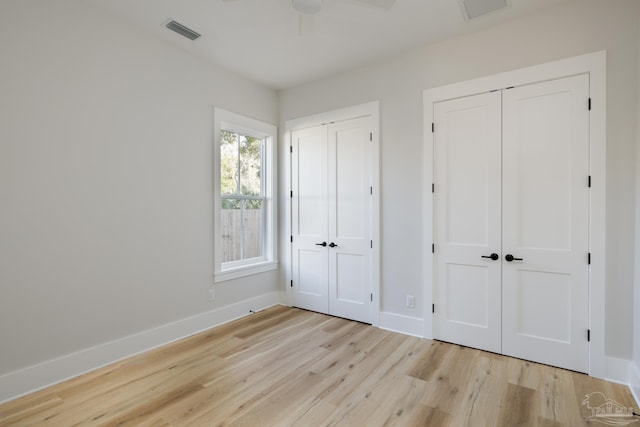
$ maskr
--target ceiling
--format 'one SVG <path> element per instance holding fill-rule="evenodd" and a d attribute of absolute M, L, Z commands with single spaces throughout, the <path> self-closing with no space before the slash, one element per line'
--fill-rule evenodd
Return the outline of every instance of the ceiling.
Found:
<path fill-rule="evenodd" d="M 571 0 L 508 0 L 507 7 L 471 20 L 465 20 L 459 0 L 397 0 L 389 10 L 363 5 L 357 0 L 324 0 L 323 9 L 310 20 L 305 18 L 300 32 L 300 16 L 292 7 L 291 0 L 89 0 L 95 4 L 200 57 L 276 90 L 289 88 L 327 76 L 368 64 L 413 48 L 522 17 Z M 164 24 L 171 18 L 203 35 L 198 40 L 191 41 L 165 28 Z"/>

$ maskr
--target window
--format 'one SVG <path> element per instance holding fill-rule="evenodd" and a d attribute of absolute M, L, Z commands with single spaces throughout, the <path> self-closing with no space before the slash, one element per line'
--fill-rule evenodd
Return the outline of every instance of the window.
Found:
<path fill-rule="evenodd" d="M 271 125 L 220 109 L 215 109 L 216 154 L 215 159 L 216 172 L 215 177 L 215 250 L 216 282 L 270 270 L 277 268 L 275 241 L 275 168 L 273 151 L 275 143 L 276 127 Z"/>
<path fill-rule="evenodd" d="M 222 251 L 223 263 L 248 260 L 262 257 L 264 252 L 263 238 L 264 208 L 265 202 L 263 181 L 261 175 L 264 169 L 263 156 L 265 139 L 257 138 L 221 128 L 220 157 L 220 168 L 221 180 L 220 185 L 221 199 Z"/>

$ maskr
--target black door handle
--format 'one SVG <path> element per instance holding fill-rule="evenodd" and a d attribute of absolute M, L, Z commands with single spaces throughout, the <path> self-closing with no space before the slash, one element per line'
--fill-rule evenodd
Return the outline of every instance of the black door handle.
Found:
<path fill-rule="evenodd" d="M 489 259 L 494 260 L 494 261 L 499 259 L 499 255 L 496 253 L 492 253 L 491 255 L 487 256 L 482 256 L 480 257 Z"/>
<path fill-rule="evenodd" d="M 505 260 L 509 262 L 516 261 L 521 261 L 524 259 L 522 258 L 517 258 L 512 255 L 512 254 L 508 254 L 505 256 Z"/>
<path fill-rule="evenodd" d="M 327 246 L 327 243 L 325 242 L 321 242 L 323 243 L 317 243 L 314 245 L 325 247 Z"/>
<path fill-rule="evenodd" d="M 332 241 L 329 245 L 329 247 L 333 248 L 339 246 L 333 242 Z"/>

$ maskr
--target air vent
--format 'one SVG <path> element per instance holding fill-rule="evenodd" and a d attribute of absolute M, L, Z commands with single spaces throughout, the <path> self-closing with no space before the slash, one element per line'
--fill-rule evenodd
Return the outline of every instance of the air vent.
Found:
<path fill-rule="evenodd" d="M 508 6 L 507 0 L 460 0 L 461 6 L 466 19 L 473 19 L 500 9 L 504 8 Z"/>
<path fill-rule="evenodd" d="M 200 34 L 181 24 L 174 20 L 170 20 L 165 26 L 169 29 L 191 40 L 194 40 L 202 36 Z"/>

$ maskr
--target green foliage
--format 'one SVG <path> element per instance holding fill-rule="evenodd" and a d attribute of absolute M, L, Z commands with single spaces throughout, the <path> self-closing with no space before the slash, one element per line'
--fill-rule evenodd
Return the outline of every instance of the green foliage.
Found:
<path fill-rule="evenodd" d="M 239 176 L 238 175 L 238 161 L 237 134 L 222 129 L 221 134 L 220 157 L 221 187 L 220 189 L 222 195 L 228 195 L 237 194 Z"/>
<path fill-rule="evenodd" d="M 221 137 L 220 153 L 221 173 L 221 186 L 220 190 L 222 195 L 230 195 L 261 196 L 262 140 L 225 130 L 221 130 Z"/>
<path fill-rule="evenodd" d="M 229 198 L 222 198 L 221 205 L 222 209 L 241 209 L 244 202 L 244 209 L 262 209 L 262 200 L 248 200 Z"/>

